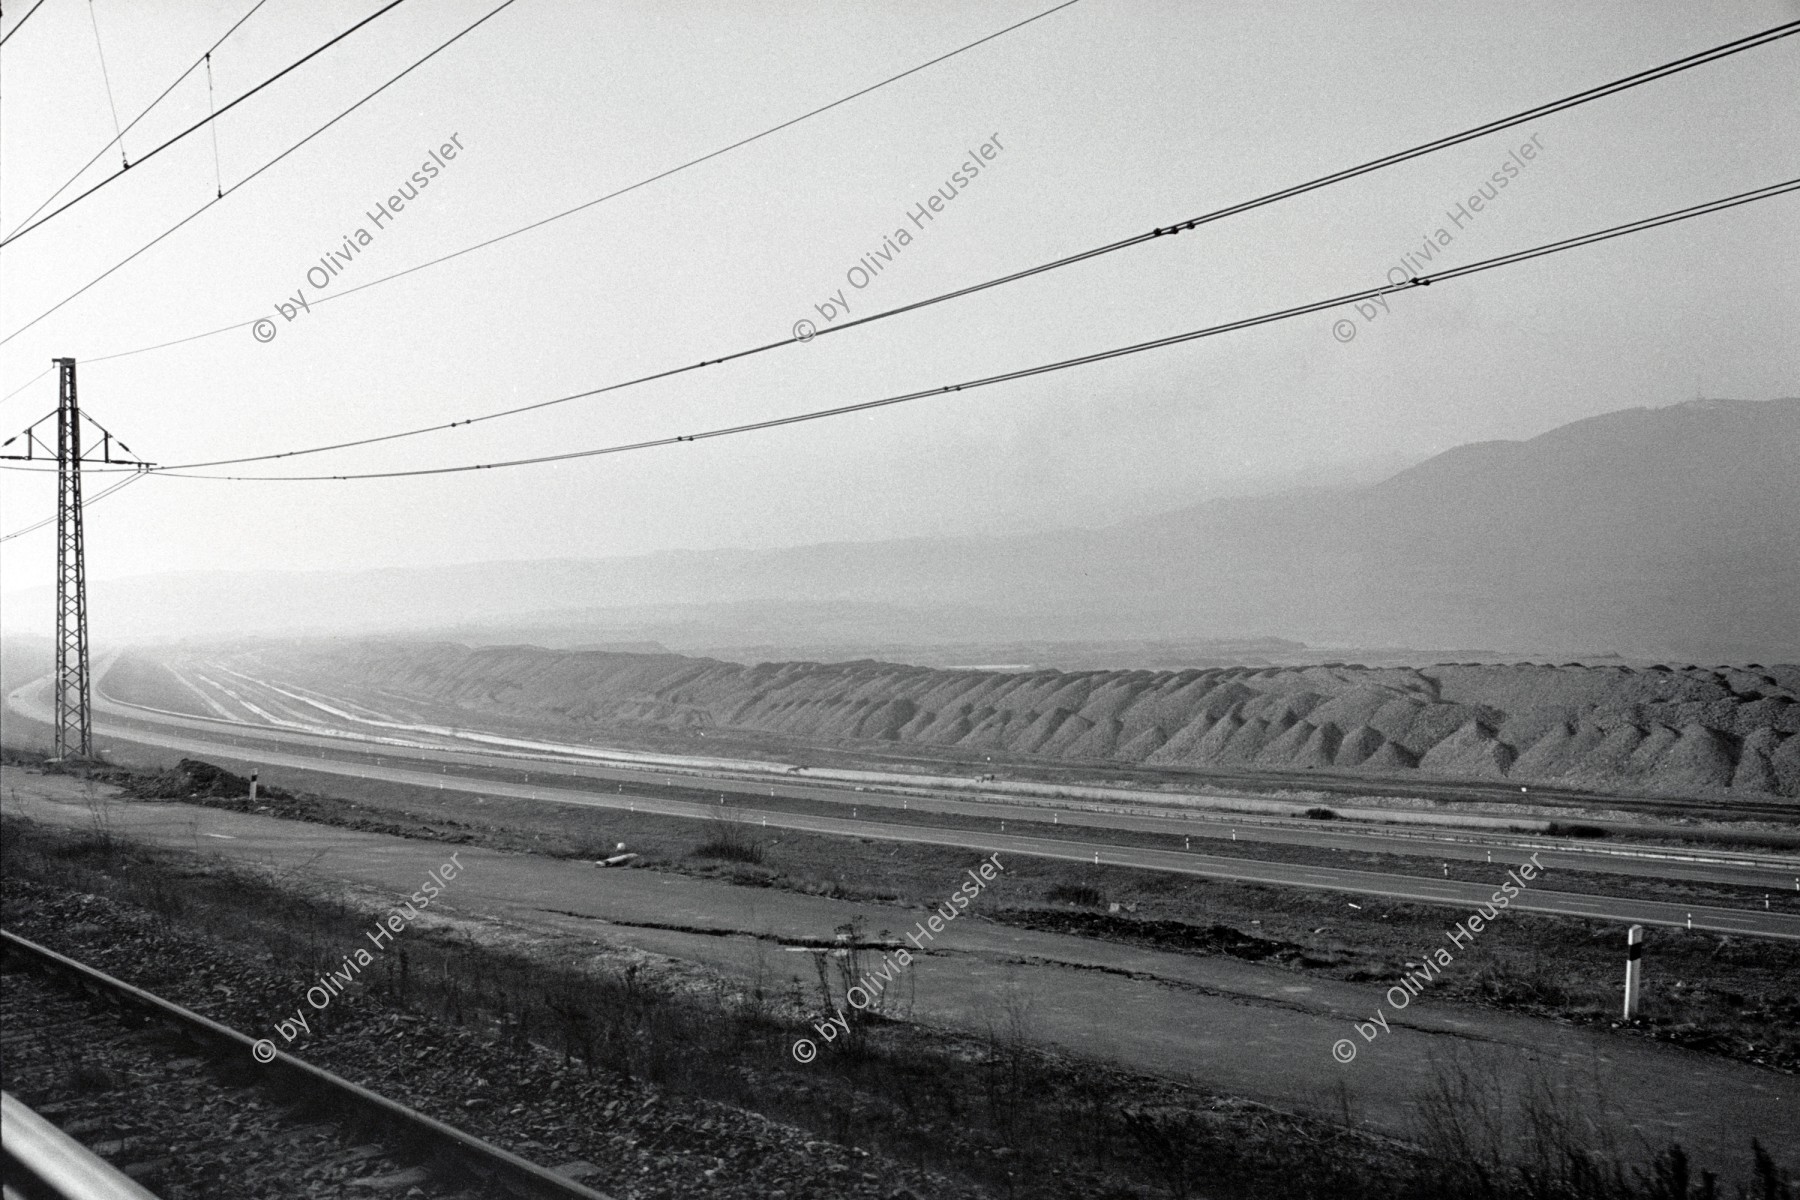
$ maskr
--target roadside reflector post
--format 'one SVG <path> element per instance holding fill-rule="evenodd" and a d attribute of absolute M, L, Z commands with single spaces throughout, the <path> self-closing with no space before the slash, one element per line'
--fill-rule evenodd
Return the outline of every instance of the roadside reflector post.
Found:
<path fill-rule="evenodd" d="M 1644 928 L 1641 924 L 1629 927 L 1627 939 L 1628 944 L 1623 1012 L 1623 1020 L 1630 1021 L 1636 1016 L 1639 1005 L 1640 976 L 1644 934 Z"/>
<path fill-rule="evenodd" d="M 258 772 L 252 772 L 249 785 L 249 799 L 253 801 L 257 799 L 258 795 Z"/>

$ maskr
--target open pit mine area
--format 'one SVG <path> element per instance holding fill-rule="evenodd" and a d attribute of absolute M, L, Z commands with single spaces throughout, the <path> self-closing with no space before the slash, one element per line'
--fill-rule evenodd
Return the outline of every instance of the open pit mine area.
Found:
<path fill-rule="evenodd" d="M 423 730 L 469 726 L 498 733 L 718 752 L 734 742 L 900 756 L 982 758 L 1183 772 L 1308 773 L 1323 781 L 1503 783 L 1583 791 L 1800 805 L 1800 666 L 1669 667 L 1445 664 L 1424 668 L 1346 666 L 1168 671 L 1015 672 L 935 669 L 877 662 L 740 664 L 708 658 L 395 641 L 253 643 L 219 651 L 133 651 L 118 657 L 104 678 L 105 693 L 117 701 L 202 716 L 311 727 L 324 723 L 378 736 L 383 725 Z"/>

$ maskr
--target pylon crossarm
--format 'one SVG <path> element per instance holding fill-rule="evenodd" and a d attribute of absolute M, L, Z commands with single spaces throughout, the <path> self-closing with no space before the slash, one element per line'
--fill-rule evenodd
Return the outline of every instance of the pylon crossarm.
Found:
<path fill-rule="evenodd" d="M 110 465 L 153 466 L 154 464 L 144 463 L 131 459 L 116 459 L 111 456 L 112 445 L 116 442 L 123 454 L 131 455 L 130 448 L 112 434 L 96 420 L 84 413 L 82 416 L 85 421 L 101 434 L 101 458 L 85 457 L 82 461 L 104 463 Z"/>
<path fill-rule="evenodd" d="M 27 461 L 35 461 L 39 456 L 33 452 L 41 449 L 43 457 L 54 459 L 58 456 L 56 450 L 37 436 L 37 427 L 60 416 L 60 409 L 46 414 L 17 434 L 0 444 L 0 449 L 10 446 L 22 437 L 26 439 L 26 454 L 0 455 L 0 459 Z"/>

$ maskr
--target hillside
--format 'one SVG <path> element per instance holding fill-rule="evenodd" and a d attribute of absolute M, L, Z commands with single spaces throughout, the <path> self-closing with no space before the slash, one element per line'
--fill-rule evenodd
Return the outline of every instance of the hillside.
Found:
<path fill-rule="evenodd" d="M 393 697 L 461 712 L 469 724 L 522 725 L 598 739 L 643 731 L 729 732 L 835 745 L 914 746 L 1043 758 L 1198 767 L 1265 767 L 1493 779 L 1683 793 L 1800 796 L 1800 666 L 1735 669 L 1456 665 L 1417 669 L 1330 665 L 1302 668 L 1017 673 L 937 670 L 874 662 L 737 664 L 678 656 L 558 652 L 529 647 L 470 648 L 442 643 L 344 642 L 260 646 L 231 655 L 234 667 L 265 681 L 294 683 L 390 709 Z"/>
<path fill-rule="evenodd" d="M 51 639 L 38 637 L 10 637 L 0 638 L 0 695 L 49 673 L 54 667 L 54 644 Z"/>
<path fill-rule="evenodd" d="M 533 624 L 563 626 L 562 645 L 656 641 L 686 653 L 765 645 L 787 657 L 813 646 L 1276 638 L 1339 646 L 1480 647 L 1514 657 L 1551 656 L 1701 663 L 1800 660 L 1800 399 L 1765 402 L 1709 401 L 1615 412 L 1561 427 L 1526 441 L 1463 445 L 1370 486 L 1218 500 L 1104 529 L 988 538 L 929 538 L 760 550 L 687 551 L 595 561 L 565 560 L 318 574 L 171 575 L 93 585 L 94 630 L 101 640 L 246 632 L 406 632 Z M 47 591 L 9 598 L 9 621 L 51 612 Z"/>

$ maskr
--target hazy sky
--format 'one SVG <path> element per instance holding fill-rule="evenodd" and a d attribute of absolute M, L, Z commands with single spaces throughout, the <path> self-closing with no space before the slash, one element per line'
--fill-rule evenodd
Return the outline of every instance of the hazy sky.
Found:
<path fill-rule="evenodd" d="M 1051 7 L 1051 3 L 761 4 L 516 2 L 475 32 L 0 351 L 0 393 L 13 391 L 58 356 L 92 359 L 266 315 L 278 331 L 265 345 L 246 329 L 79 368 L 83 407 L 145 457 L 166 463 L 303 447 L 522 404 L 779 339 L 840 290 L 858 316 L 1189 217 L 1800 17 L 1795 3 L 1078 4 L 815 118 L 543 229 L 283 321 L 274 307 L 358 227 L 372 233 L 327 294 L 460 248 L 682 163 Z M 89 570 L 96 579 L 168 569 L 374 566 L 844 540 L 1092 523 L 1249 476 L 1542 431 L 1602 411 L 1715 396 L 1761 399 L 1800 393 L 1800 200 L 1792 196 L 1394 298 L 1375 319 L 1328 313 L 1047 377 L 774 432 L 553 466 L 387 482 L 232 483 L 152 477 L 91 509 Z M 452 432 L 252 468 L 280 473 L 438 465 L 577 449 L 869 399 L 1124 344 L 1375 285 L 1430 233 L 1451 229 L 1438 261 L 1455 265 L 1800 175 L 1800 37 L 1356 181 L 952 304 L 644 387 Z M 0 221 L 9 231 L 114 132 L 85 0 L 48 0 L 0 53 Z M 215 195 L 214 142 L 204 129 L 0 253 L 2 337 Z M 218 168 L 227 187 L 483 12 L 495 1 L 410 0 L 219 121 Z M 93 0 L 120 117 L 127 121 L 250 7 L 251 0 Z M 213 57 L 221 104 L 380 6 L 270 0 Z M 124 142 L 134 157 L 207 112 L 206 76 L 196 72 Z M 2 472 L 0 532 L 51 515 L 54 477 Z M 1532 137 L 1541 151 L 1484 212 L 1456 227 L 1444 215 Z M 378 228 L 365 215 L 453 136 L 464 148 L 405 210 Z M 7 591 L 50 579 L 52 529 L 0 547 Z M 1000 152 L 924 229 L 905 217 L 986 141 Z M 55 407 L 53 373 L 0 405 L 4 436 Z M 915 239 L 860 290 L 845 273 L 900 227 Z"/>

